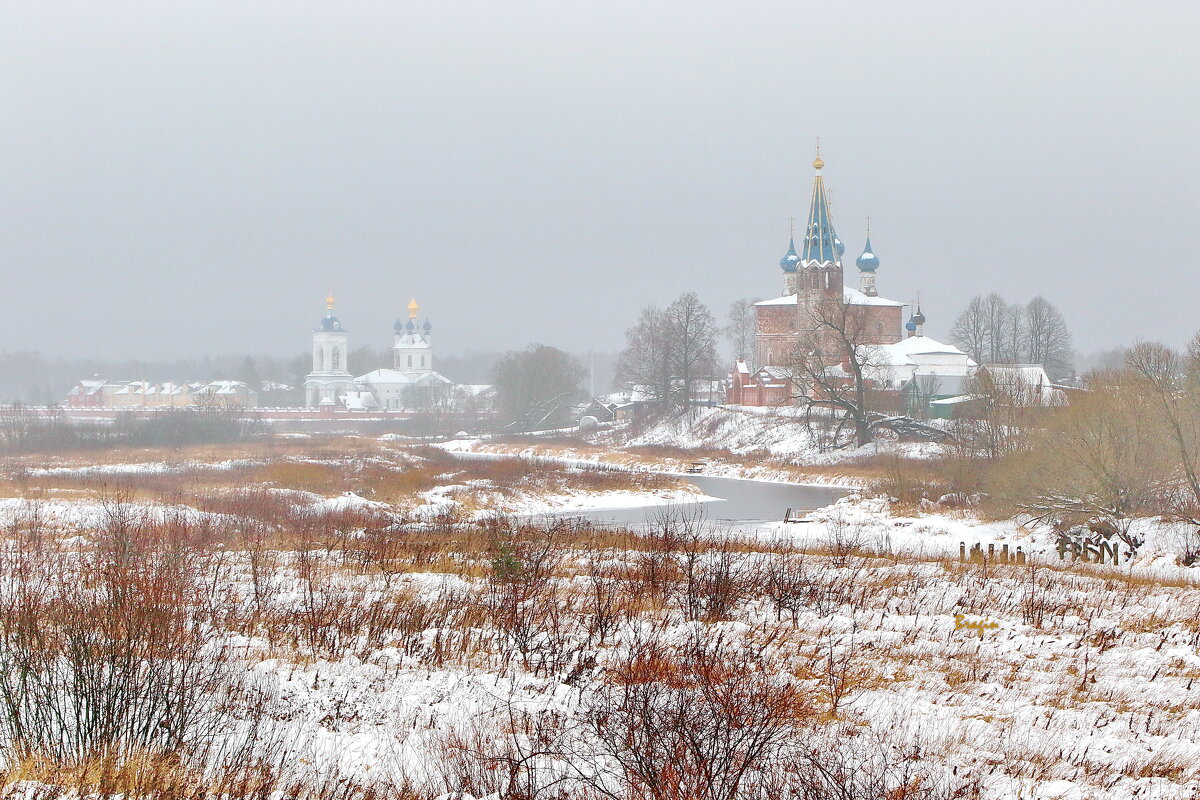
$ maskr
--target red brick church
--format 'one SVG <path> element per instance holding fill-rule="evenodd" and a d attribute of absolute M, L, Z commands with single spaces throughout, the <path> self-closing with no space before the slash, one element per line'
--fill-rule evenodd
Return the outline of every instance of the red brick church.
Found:
<path fill-rule="evenodd" d="M 822 171 L 824 164 L 819 153 L 813 163 L 815 173 L 809 216 L 801 234 L 799 252 L 794 231 L 787 252 L 780 262 L 784 280 L 783 296 L 756 303 L 755 353 L 742 355 L 731 375 L 727 397 L 729 404 L 759 406 L 782 405 L 792 402 L 794 391 L 787 367 L 793 351 L 805 332 L 814 329 L 811 321 L 816 310 L 822 304 L 837 302 L 860 307 L 866 321 L 866 338 L 871 344 L 888 345 L 901 341 L 902 312 L 906 304 L 880 297 L 876 289 L 876 272 L 880 261 L 873 252 L 868 231 L 865 249 L 855 262 L 860 276 L 858 289 L 845 286 L 842 259 L 845 247 L 834 230 Z M 918 312 L 908 326 L 913 330 L 923 322 Z M 746 362 L 747 356 L 753 359 L 754 369 Z M 831 365 L 841 360 L 832 356 Z"/>

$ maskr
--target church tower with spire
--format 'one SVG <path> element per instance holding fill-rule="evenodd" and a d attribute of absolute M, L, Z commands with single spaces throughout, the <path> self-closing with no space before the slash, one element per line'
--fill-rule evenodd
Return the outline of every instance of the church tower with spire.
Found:
<path fill-rule="evenodd" d="M 780 264 L 785 274 L 784 295 L 798 294 L 803 299 L 815 300 L 840 294 L 843 280 L 842 256 L 845 249 L 833 226 L 828 194 L 823 178 L 823 162 L 818 144 L 817 153 L 812 165 L 815 172 L 808 219 L 802 232 L 800 252 L 796 251 L 794 235 L 789 243 L 789 250 Z"/>
<path fill-rule="evenodd" d="M 838 236 L 832 219 L 830 195 L 823 177 L 824 162 L 819 145 L 812 164 L 814 172 L 809 213 L 801 230 L 792 228 L 787 251 L 779 263 L 784 279 L 783 296 L 756 303 L 756 364 L 761 367 L 781 367 L 788 363 L 798 342 L 810 336 L 823 304 L 836 303 L 864 307 L 855 315 L 861 318 L 859 335 L 873 344 L 889 344 L 900 340 L 903 304 L 878 296 L 875 273 L 880 263 L 870 243 L 869 220 L 866 247 L 855 263 L 859 272 L 858 288 L 845 286 L 843 264 L 845 246 Z"/>

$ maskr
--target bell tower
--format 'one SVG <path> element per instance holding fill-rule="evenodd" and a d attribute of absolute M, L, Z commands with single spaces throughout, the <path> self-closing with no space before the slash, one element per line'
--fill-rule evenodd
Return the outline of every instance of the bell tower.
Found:
<path fill-rule="evenodd" d="M 429 373 L 433 371 L 433 356 L 431 342 L 431 324 L 427 318 L 423 324 L 417 324 L 417 318 L 420 308 L 414 297 L 407 306 L 408 318 L 407 324 L 397 320 L 394 325 L 393 365 L 396 370 L 407 372 Z"/>
<path fill-rule="evenodd" d="M 338 318 L 334 314 L 335 299 L 331 293 L 326 299 L 326 313 L 312 333 L 312 369 L 306 379 L 306 407 L 336 404 L 342 395 L 353 388 L 353 380 L 347 365 L 348 337 Z"/>

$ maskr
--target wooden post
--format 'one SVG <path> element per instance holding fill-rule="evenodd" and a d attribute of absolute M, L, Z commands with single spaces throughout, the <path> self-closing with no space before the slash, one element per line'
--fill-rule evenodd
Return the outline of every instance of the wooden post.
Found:
<path fill-rule="evenodd" d="M 965 542 L 960 542 L 960 548 L 959 552 L 960 562 L 966 562 L 966 551 Z"/>
<path fill-rule="evenodd" d="M 1026 558 L 1021 546 L 1017 546 L 1016 551 L 1016 560 L 1017 564 L 1024 565 Z"/>
<path fill-rule="evenodd" d="M 1003 543 L 1001 553 L 1001 561 L 1006 564 L 1010 562 L 1009 550 L 1009 546 Z"/>

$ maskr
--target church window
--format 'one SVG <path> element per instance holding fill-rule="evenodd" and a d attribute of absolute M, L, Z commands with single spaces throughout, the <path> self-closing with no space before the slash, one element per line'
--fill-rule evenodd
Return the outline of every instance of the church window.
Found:
<path fill-rule="evenodd" d="M 407 364 L 409 368 L 413 368 L 413 359 L 412 355 L 408 355 L 407 360 Z"/>
<path fill-rule="evenodd" d="M 317 371 L 324 371 L 325 368 L 324 363 L 324 350 L 317 350 Z"/>
<path fill-rule="evenodd" d="M 425 357 L 423 354 L 420 358 L 420 365 L 423 369 L 425 366 Z"/>
<path fill-rule="evenodd" d="M 334 347 L 332 351 L 332 370 L 336 371 L 340 369 L 340 352 L 339 348 Z"/>

